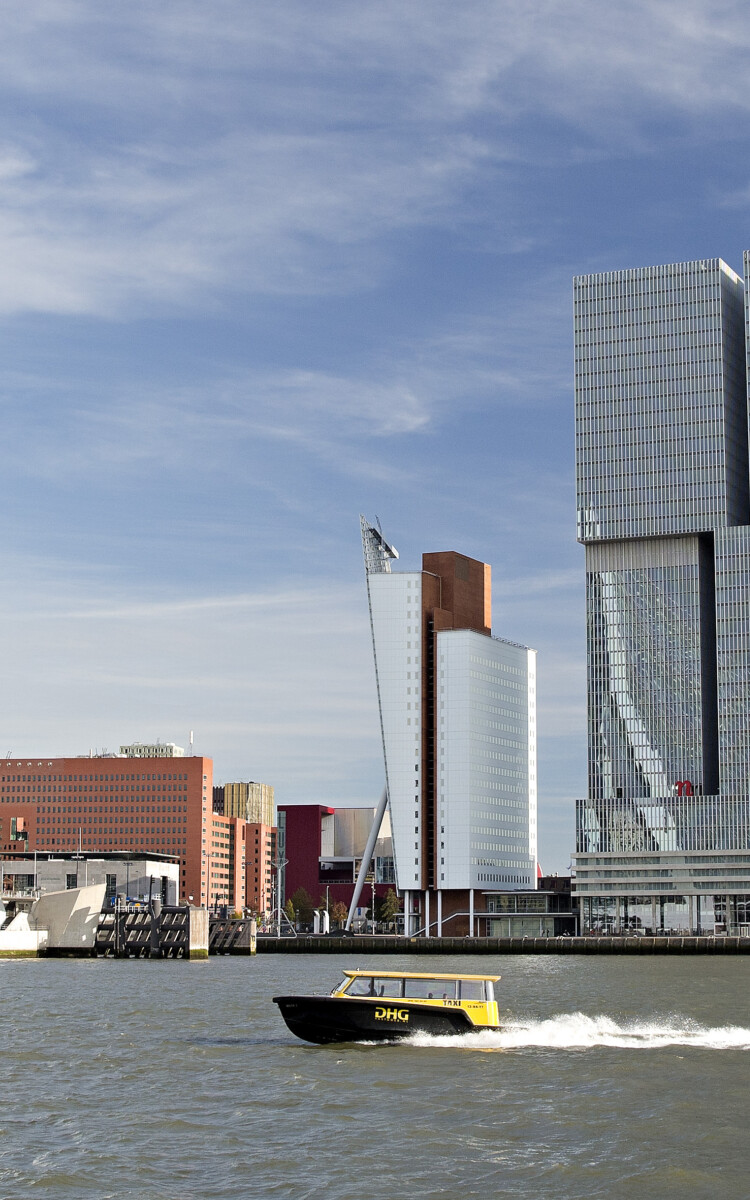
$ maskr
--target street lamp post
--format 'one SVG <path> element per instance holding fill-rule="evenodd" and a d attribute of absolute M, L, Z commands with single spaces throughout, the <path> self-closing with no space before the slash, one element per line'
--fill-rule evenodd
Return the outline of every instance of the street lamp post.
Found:
<path fill-rule="evenodd" d="M 281 937 L 282 890 L 281 882 L 283 866 L 287 865 L 288 860 L 282 858 L 277 849 L 277 856 L 274 865 L 276 873 L 276 935 Z"/>

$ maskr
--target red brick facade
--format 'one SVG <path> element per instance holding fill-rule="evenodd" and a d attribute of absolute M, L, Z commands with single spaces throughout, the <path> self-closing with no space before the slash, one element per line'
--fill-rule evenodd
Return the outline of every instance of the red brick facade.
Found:
<path fill-rule="evenodd" d="M 263 914 L 271 911 L 273 904 L 273 871 L 276 855 L 276 828 L 264 824 L 247 822 L 245 826 L 246 852 L 246 876 L 245 885 L 246 907 L 258 914 Z"/>
<path fill-rule="evenodd" d="M 262 913 L 271 908 L 271 866 L 275 848 L 275 829 L 212 812 L 212 759 L 202 757 L 112 758 L 33 758 L 0 760 L 0 851 L 59 851 L 115 852 L 120 851 L 157 852 L 176 856 L 180 862 L 180 898 L 201 905 L 220 905 Z"/>
<path fill-rule="evenodd" d="M 155 851 L 176 856 L 180 862 L 180 897 L 193 896 L 194 904 L 207 903 L 212 835 L 211 827 L 212 759 L 201 757 L 147 759 L 111 757 L 53 759 L 28 757 L 0 760 L 0 846 L 5 850 L 76 850 L 79 844 L 84 851 Z"/>

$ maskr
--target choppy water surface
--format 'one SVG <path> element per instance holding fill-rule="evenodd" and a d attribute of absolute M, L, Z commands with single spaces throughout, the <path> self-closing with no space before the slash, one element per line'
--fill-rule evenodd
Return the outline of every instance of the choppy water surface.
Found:
<path fill-rule="evenodd" d="M 430 957 L 263 956 L 202 962 L 0 961 L 2 1100 L 0 1107 L 0 1197 L 4 1200 L 137 1197 L 146 1200 L 241 1200 L 258 1197 L 304 1200 L 378 1200 L 487 1197 L 637 1200 L 738 1200 L 750 1197 L 750 1153 L 747 1130 L 750 1113 L 750 958 Z M 413 1044 L 313 1047 L 289 1035 L 270 997 L 278 993 L 330 990 L 343 966 L 502 973 L 498 989 L 505 1028 L 460 1039 L 419 1037 Z"/>

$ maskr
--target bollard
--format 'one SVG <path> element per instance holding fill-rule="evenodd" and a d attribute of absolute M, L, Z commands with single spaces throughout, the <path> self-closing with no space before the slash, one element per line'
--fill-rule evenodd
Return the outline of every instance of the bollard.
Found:
<path fill-rule="evenodd" d="M 161 925 L 162 904 L 161 899 L 157 897 L 152 900 L 150 907 L 151 918 L 150 925 L 150 930 L 149 957 L 161 957 L 160 935 Z"/>

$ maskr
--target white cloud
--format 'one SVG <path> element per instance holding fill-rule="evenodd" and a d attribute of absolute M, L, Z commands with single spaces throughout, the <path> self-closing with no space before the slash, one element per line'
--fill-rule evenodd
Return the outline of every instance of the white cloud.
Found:
<path fill-rule="evenodd" d="M 468 180 L 484 151 L 477 141 L 462 137 L 419 149 L 379 132 L 363 138 L 347 131 L 325 131 L 310 136 L 237 131 L 199 147 L 184 146 L 177 152 L 161 144 L 121 144 L 115 149 L 74 145 L 63 165 L 40 153 L 35 171 L 12 168 L 24 161 L 23 148 L 13 149 L 6 175 L 0 172 L 0 246 L 5 266 L 0 286 L 0 312 L 34 310 L 111 316 L 162 307 L 178 312 L 200 304 L 216 307 L 220 291 L 313 294 L 369 288 L 379 280 L 388 257 L 376 248 L 380 238 L 403 228 L 434 223 Z"/>
<path fill-rule="evenodd" d="M 511 252 L 531 236 L 520 232 L 510 162 L 572 160 L 584 153 L 619 154 L 625 145 L 648 148 L 654 112 L 685 117 L 696 125 L 748 109 L 747 93 L 735 83 L 747 60 L 750 33 L 743 4 L 708 8 L 701 0 L 622 3 L 475 0 L 459 7 L 445 2 L 410 11 L 392 1 L 355 9 L 335 3 L 322 10 L 299 2 L 279 7 L 169 0 L 159 6 L 45 2 L 0 11 L 0 90 L 6 114 L 5 142 L 0 157 L 0 310 L 115 315 L 222 305 L 226 288 L 236 293 L 317 294 L 366 289 L 388 272 L 398 252 L 391 239 L 402 229 L 430 226 L 491 226 L 494 248 Z M 470 197 L 475 183 L 493 180 L 493 216 Z M 529 121 L 542 122 L 530 137 Z"/>

